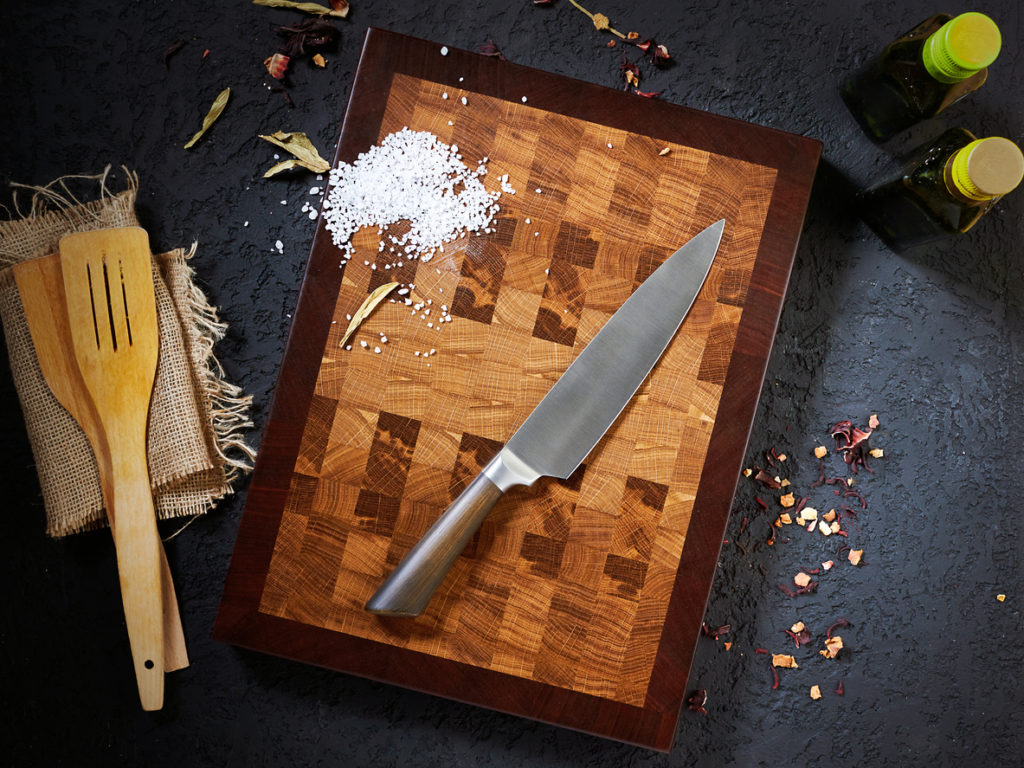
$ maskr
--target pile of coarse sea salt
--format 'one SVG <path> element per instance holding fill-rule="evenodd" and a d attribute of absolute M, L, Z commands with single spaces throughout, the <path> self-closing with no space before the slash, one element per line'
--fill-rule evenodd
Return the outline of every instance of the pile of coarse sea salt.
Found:
<path fill-rule="evenodd" d="M 383 269 L 401 265 L 401 259 L 428 261 L 449 242 L 470 233 L 489 232 L 501 192 L 488 192 L 480 179 L 487 172 L 485 156 L 474 171 L 464 164 L 457 145 L 447 145 L 429 132 L 410 131 L 407 127 L 389 135 L 378 145 L 363 153 L 351 164 L 341 163 L 330 171 L 330 190 L 322 212 L 325 224 L 343 254 L 341 265 L 347 263 L 354 253 L 351 237 L 359 228 L 376 225 L 380 239 L 378 252 L 384 256 Z M 398 236 L 387 232 L 389 226 L 402 221 L 410 223 L 408 231 Z M 514 194 L 503 178 L 502 189 Z M 377 270 L 378 264 L 367 261 L 366 265 Z"/>

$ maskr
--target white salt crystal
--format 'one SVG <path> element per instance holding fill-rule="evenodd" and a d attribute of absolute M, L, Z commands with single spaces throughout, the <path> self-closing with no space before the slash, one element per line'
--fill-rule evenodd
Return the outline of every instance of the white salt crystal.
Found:
<path fill-rule="evenodd" d="M 525 96 L 522 97 L 522 102 L 525 103 L 527 103 L 527 97 Z"/>
<path fill-rule="evenodd" d="M 442 56 L 446 56 L 448 54 L 449 50 L 446 46 L 442 46 L 440 50 Z"/>
<path fill-rule="evenodd" d="M 480 168 L 475 172 L 461 163 L 455 147 L 449 147 L 432 134 L 404 129 L 386 137 L 380 144 L 361 154 L 353 164 L 341 163 L 331 171 L 329 188 L 323 211 L 325 223 L 345 259 L 351 257 L 353 250 L 350 240 L 353 233 L 364 226 L 383 227 L 402 220 L 410 222 L 409 230 L 402 237 L 388 236 L 408 257 L 425 261 L 444 244 L 469 231 L 475 231 L 490 224 L 493 218 L 492 208 L 501 192 L 487 192 L 480 180 Z"/>
<path fill-rule="evenodd" d="M 459 82 L 463 82 L 464 81 L 464 77 L 459 76 L 461 77 L 459 77 Z"/>
<path fill-rule="evenodd" d="M 447 92 L 444 92 L 442 95 L 442 99 L 447 100 L 449 97 Z"/>
<path fill-rule="evenodd" d="M 464 105 L 467 105 L 467 99 L 464 95 L 461 99 L 461 103 Z"/>
<path fill-rule="evenodd" d="M 527 217 L 524 222 L 528 224 L 531 223 L 531 219 Z"/>
<path fill-rule="evenodd" d="M 244 227 L 248 227 L 249 225 L 249 221 L 245 221 L 243 225 Z"/>
<path fill-rule="evenodd" d="M 366 348 L 368 345 L 366 341 L 364 340 L 360 342 L 361 347 Z"/>
<path fill-rule="evenodd" d="M 381 349 L 379 346 L 375 346 L 374 348 L 374 352 L 377 354 L 379 354 L 381 353 Z"/>
<path fill-rule="evenodd" d="M 311 209 L 308 214 L 308 218 L 311 220 L 315 220 L 318 216 L 318 211 L 314 209 Z"/>
<path fill-rule="evenodd" d="M 319 186 L 315 186 L 310 188 L 310 195 L 315 195 L 319 194 L 321 190 Z"/>
<path fill-rule="evenodd" d="M 287 205 L 288 203 L 288 201 L 286 200 L 281 200 L 280 203 L 282 205 Z"/>
<path fill-rule="evenodd" d="M 278 251 L 279 252 L 283 252 L 283 243 L 280 239 L 275 242 L 275 247 Z"/>
<path fill-rule="evenodd" d="M 542 194 L 542 189 L 540 188 L 538 188 L 534 191 L 538 194 Z"/>

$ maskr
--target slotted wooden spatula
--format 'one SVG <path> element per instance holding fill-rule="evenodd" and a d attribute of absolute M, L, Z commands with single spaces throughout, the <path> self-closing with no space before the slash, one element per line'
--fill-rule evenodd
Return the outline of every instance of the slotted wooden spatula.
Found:
<path fill-rule="evenodd" d="M 71 335 L 68 322 L 60 254 L 58 253 L 14 265 L 13 272 L 42 374 L 55 397 L 81 427 L 92 446 L 105 439 L 73 354 Z M 162 579 L 162 610 L 165 671 L 173 671 L 187 667 L 189 663 L 182 624 L 170 568 L 164 551 L 161 546 L 160 559 Z M 110 499 L 104 498 L 111 529 L 115 529 L 116 521 Z M 97 455 L 98 462 L 109 458 L 109 451 Z M 100 467 L 101 474 L 110 474 L 109 466 Z"/>
<path fill-rule="evenodd" d="M 154 382 L 159 342 L 148 238 L 141 228 L 121 228 L 78 233 L 62 238 L 59 247 L 73 354 L 105 440 L 93 446 L 97 454 L 107 453 L 100 465 L 110 467 L 106 477 L 100 476 L 116 520 L 113 531 L 124 611 L 143 710 L 160 709 L 163 700 L 164 656 L 161 610 L 162 582 L 159 553 L 161 546 L 157 529 L 148 474 L 146 435 L 150 399 Z"/>

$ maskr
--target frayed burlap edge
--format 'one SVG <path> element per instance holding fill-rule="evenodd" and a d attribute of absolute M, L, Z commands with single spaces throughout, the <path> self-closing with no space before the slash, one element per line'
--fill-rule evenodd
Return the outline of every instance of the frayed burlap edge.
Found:
<path fill-rule="evenodd" d="M 159 283 L 164 283 L 182 336 L 176 343 L 183 347 L 195 396 L 193 406 L 205 427 L 201 430 L 208 449 L 205 459 L 192 461 L 191 470 L 165 474 L 153 490 L 157 515 L 161 519 L 202 514 L 233 490 L 232 483 L 251 468 L 255 454 L 242 433 L 253 425 L 248 416 L 252 399 L 224 378 L 224 371 L 213 351 L 215 343 L 223 337 L 227 328 L 194 281 L 194 272 L 187 263 L 197 249 L 194 243 L 187 253 L 181 249 L 153 257 Z M 133 210 L 138 188 L 138 176 L 124 168 L 128 189 L 115 194 L 108 186 L 109 167 L 101 174 L 62 177 L 43 187 L 12 185 L 32 193 L 28 212 L 22 212 L 15 195 L 16 220 L 0 222 L 0 288 L 12 291 L 13 277 L 10 268 L 15 263 L 54 252 L 60 237 L 74 232 L 106 227 L 139 226 Z M 46 461 L 48 472 L 39 464 L 39 443 L 55 439 L 43 429 L 33 429 L 32 409 L 47 398 L 60 408 L 43 381 L 44 393 L 34 392 L 27 398 L 22 385 L 26 380 L 38 390 L 41 377 L 29 337 L 27 361 L 24 354 L 26 327 L 12 329 L 8 326 L 26 325 L 15 290 L 3 316 L 9 355 L 40 476 L 47 516 L 47 534 L 57 537 L 106 526 L 106 516 L 101 501 L 72 500 L 72 513 L 54 514 L 53 493 L 47 494 L 47 478 L 61 471 L 52 460 Z M 68 186 L 79 180 L 99 186 L 99 199 L 82 202 Z M 63 434 L 78 430 L 72 442 L 95 470 L 95 460 L 77 425 L 72 420 L 68 428 L 57 430 Z M 53 236 L 44 242 L 37 236 L 40 230 Z M 98 472 L 93 493 L 98 492 Z"/>

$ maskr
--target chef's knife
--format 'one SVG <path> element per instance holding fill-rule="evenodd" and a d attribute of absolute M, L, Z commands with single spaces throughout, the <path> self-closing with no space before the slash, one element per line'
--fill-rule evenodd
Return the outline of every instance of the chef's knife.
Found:
<path fill-rule="evenodd" d="M 564 373 L 501 450 L 421 538 L 366 604 L 366 611 L 389 616 L 416 616 L 421 614 L 461 551 L 506 490 L 517 485 L 530 485 L 543 475 L 567 479 L 580 465 L 625 407 L 671 341 L 703 286 L 717 252 L 725 225 L 724 218 L 703 230 L 669 257 L 622 305 Z"/>

